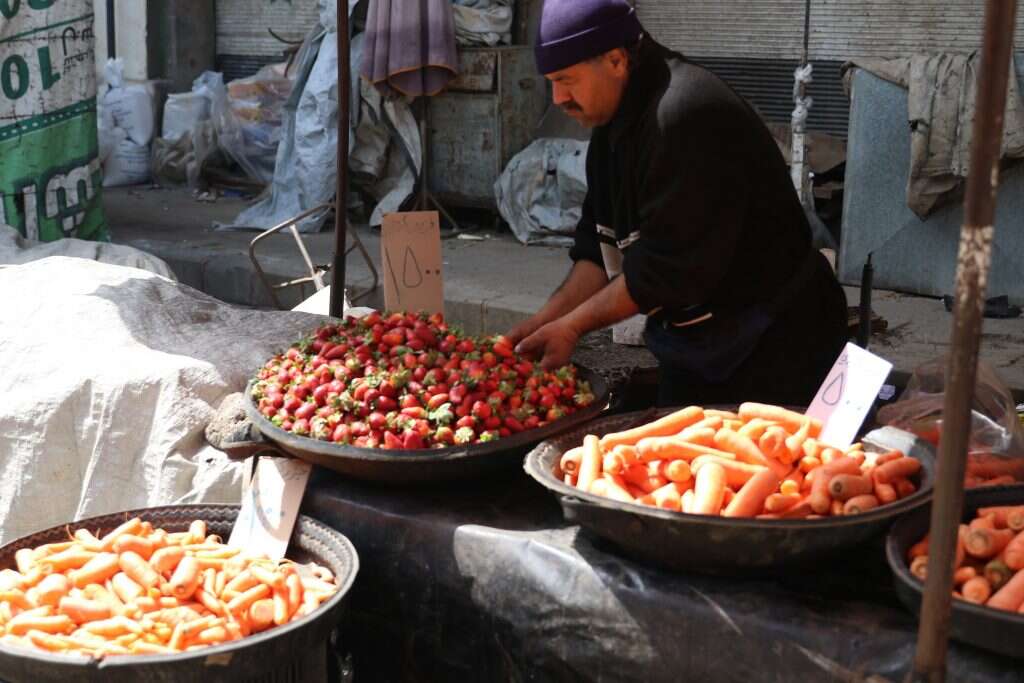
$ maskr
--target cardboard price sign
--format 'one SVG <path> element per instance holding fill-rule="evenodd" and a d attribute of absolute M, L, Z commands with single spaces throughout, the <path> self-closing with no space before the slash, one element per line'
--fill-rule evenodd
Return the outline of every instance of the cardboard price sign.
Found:
<path fill-rule="evenodd" d="M 437 212 L 387 213 L 383 218 L 381 243 L 385 302 L 385 308 L 390 311 L 444 313 L 444 305 L 439 216 Z"/>
<path fill-rule="evenodd" d="M 850 446 L 880 391 L 892 368 L 891 363 L 853 344 L 848 343 L 823 383 L 805 414 L 823 420 L 824 426 L 818 441 L 839 448 L 846 448 Z"/>
<path fill-rule="evenodd" d="M 241 508 L 228 541 L 228 546 L 266 553 L 272 560 L 284 558 L 312 468 L 311 464 L 295 459 L 282 457 L 256 456 L 255 471 L 247 489 L 243 494 Z"/>

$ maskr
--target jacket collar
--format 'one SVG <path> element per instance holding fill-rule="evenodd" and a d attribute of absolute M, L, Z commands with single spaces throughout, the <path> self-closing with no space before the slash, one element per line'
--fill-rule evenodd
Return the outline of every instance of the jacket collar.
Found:
<path fill-rule="evenodd" d="M 630 130 L 634 128 L 641 117 L 648 109 L 653 99 L 670 77 L 669 69 L 666 60 L 669 51 L 649 37 L 645 35 L 639 51 L 639 64 L 632 70 L 618 110 L 610 122 L 604 126 L 610 143 L 614 145 Z"/>

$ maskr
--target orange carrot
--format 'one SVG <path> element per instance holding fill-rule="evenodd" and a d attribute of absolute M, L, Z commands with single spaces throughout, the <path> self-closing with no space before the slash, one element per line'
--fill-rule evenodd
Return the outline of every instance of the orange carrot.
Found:
<path fill-rule="evenodd" d="M 1017 611 L 1024 602 L 1024 572 L 1017 571 L 997 592 L 993 594 L 985 604 L 989 607 L 1011 611 Z"/>
<path fill-rule="evenodd" d="M 654 491 L 650 494 L 653 499 L 656 506 L 661 508 L 679 511 L 681 507 L 681 495 L 690 488 L 674 482 L 669 482 L 668 484 Z"/>
<path fill-rule="evenodd" d="M 192 540 L 192 543 L 202 543 L 205 541 L 207 534 L 207 526 L 204 520 L 197 519 L 191 522 L 189 528 L 188 532 Z"/>
<path fill-rule="evenodd" d="M 772 422 L 759 418 L 754 418 L 742 426 L 737 433 L 750 439 L 755 442 L 759 441 L 769 426 L 773 426 Z"/>
<path fill-rule="evenodd" d="M 694 493 L 693 489 L 689 489 L 681 495 L 680 510 L 685 513 L 690 513 L 692 509 L 694 497 Z"/>
<path fill-rule="evenodd" d="M 271 627 L 274 622 L 274 604 L 272 599 L 261 599 L 252 603 L 248 613 L 252 632 L 255 633 L 261 632 Z"/>
<path fill-rule="evenodd" d="M 597 484 L 602 483 L 604 491 L 601 495 L 622 502 L 634 502 L 634 497 L 630 495 L 627 489 L 619 484 L 615 479 L 615 475 L 605 473 L 601 479 L 595 481 L 591 488 L 591 492 L 597 493 Z"/>
<path fill-rule="evenodd" d="M 785 446 L 785 441 L 789 434 L 782 427 L 776 426 L 770 426 L 764 432 L 758 441 L 758 445 L 762 453 L 767 457 L 782 461 L 785 458 L 789 458 L 789 453 Z"/>
<path fill-rule="evenodd" d="M 729 430 L 721 429 L 715 434 L 715 445 L 718 449 L 735 455 L 738 461 L 763 467 L 771 467 L 770 462 L 750 438 Z M 785 467 L 779 463 L 772 463 L 778 467 Z M 783 477 L 788 472 L 788 468 L 784 468 Z"/>
<path fill-rule="evenodd" d="M 101 552 L 103 549 L 103 544 L 101 540 L 95 537 L 88 529 L 80 528 L 75 531 L 73 536 L 84 549 L 93 552 Z"/>
<path fill-rule="evenodd" d="M 709 455 L 705 455 L 697 458 L 690 463 L 692 472 L 696 475 L 702 467 L 712 464 L 716 464 L 724 469 L 728 486 L 736 489 L 740 488 L 753 476 L 766 468 Z"/>
<path fill-rule="evenodd" d="M 810 517 L 813 512 L 809 501 L 807 497 L 803 497 L 801 501 L 794 506 L 782 512 L 779 516 L 784 519 L 793 519 Z"/>
<path fill-rule="evenodd" d="M 989 582 L 993 590 L 997 590 L 1003 586 L 1014 574 L 1001 559 L 991 560 L 985 567 L 984 576 Z"/>
<path fill-rule="evenodd" d="M 799 460 L 799 468 L 803 473 L 808 474 L 821 467 L 822 463 L 818 457 L 807 457 L 805 456 Z"/>
<path fill-rule="evenodd" d="M 804 457 L 818 457 L 825 465 L 835 457 L 836 449 L 830 449 L 833 454 L 826 458 L 824 453 L 825 447 L 812 437 L 807 437 L 800 446 Z"/>
<path fill-rule="evenodd" d="M 692 406 L 672 413 L 654 421 L 628 430 L 604 435 L 600 440 L 600 450 L 608 451 L 620 444 L 635 445 L 643 438 L 657 436 L 666 436 L 677 434 L 685 428 L 699 421 L 704 418 L 704 411 L 701 407 Z"/>
<path fill-rule="evenodd" d="M 809 458 L 820 460 L 816 455 L 807 455 L 803 453 L 803 445 L 810 433 L 810 428 L 809 424 L 805 422 L 796 432 L 786 438 L 785 443 L 785 454 L 782 461 L 786 464 L 790 464 L 798 459 Z"/>
<path fill-rule="evenodd" d="M 892 483 L 892 480 L 904 477 L 909 477 L 920 471 L 921 467 L 920 461 L 910 457 L 903 457 L 885 463 L 876 467 L 873 475 L 876 481 L 883 484 L 887 484 Z"/>
<path fill-rule="evenodd" d="M 828 490 L 833 499 L 844 502 L 854 497 L 866 494 L 873 493 L 873 482 L 866 477 L 854 474 L 838 474 L 829 479 Z"/>
<path fill-rule="evenodd" d="M 260 583 L 237 596 L 230 601 L 227 606 L 228 610 L 236 614 L 243 610 L 247 610 L 254 602 L 270 597 L 273 591 L 270 586 Z"/>
<path fill-rule="evenodd" d="M 780 479 L 771 469 L 764 469 L 750 478 L 738 492 L 722 513 L 726 517 L 753 517 L 764 510 L 766 499 L 776 490 L 780 483 Z M 722 475 L 724 479 L 724 469 Z"/>
<path fill-rule="evenodd" d="M 599 438 L 594 435 L 585 435 L 583 443 L 583 448 L 577 482 L 577 488 L 583 491 L 589 491 L 590 487 L 600 475 L 601 465 L 601 450 Z"/>
<path fill-rule="evenodd" d="M 917 488 L 909 479 L 904 478 L 900 478 L 891 483 L 890 485 L 894 486 L 897 494 L 897 498 L 904 498 L 914 493 Z"/>
<path fill-rule="evenodd" d="M 136 534 L 142 527 L 142 520 L 137 517 L 126 521 L 114 529 L 109 532 L 100 539 L 103 545 L 104 552 L 112 549 L 115 541 L 122 535 L 129 534 Z"/>
<path fill-rule="evenodd" d="M 30 572 L 35 563 L 34 553 L 31 549 L 23 548 L 15 552 L 15 561 L 17 569 L 21 574 L 26 574 Z M 63 568 L 56 570 L 61 572 Z"/>
<path fill-rule="evenodd" d="M 252 575 L 261 582 L 275 589 L 284 587 L 285 577 L 281 572 L 274 569 L 269 569 L 264 566 L 254 564 L 249 568 Z"/>
<path fill-rule="evenodd" d="M 1004 556 L 1004 560 L 1006 564 L 1011 570 L 1018 571 L 1024 568 L 1024 531 L 1018 533 L 1005 545 Z"/>
<path fill-rule="evenodd" d="M 829 513 L 827 513 L 831 516 L 840 516 L 844 515 L 844 502 L 832 499 L 830 504 Z"/>
<path fill-rule="evenodd" d="M 804 424 L 808 424 L 809 435 L 815 437 L 820 434 L 823 424 L 820 420 L 803 415 L 777 406 L 750 402 L 741 404 L 738 411 L 741 418 L 748 421 L 757 418 L 778 423 L 789 431 L 794 432 L 798 431 Z"/>
<path fill-rule="evenodd" d="M 710 427 L 701 427 L 699 428 L 695 425 L 684 430 L 673 438 L 709 448 L 714 446 L 714 437 L 717 430 Z"/>
<path fill-rule="evenodd" d="M 184 549 L 179 546 L 168 546 L 155 551 L 149 562 L 152 568 L 160 574 L 165 574 L 173 570 L 185 555 Z"/>
<path fill-rule="evenodd" d="M 113 544 L 113 551 L 120 554 L 129 551 L 133 552 L 140 556 L 143 560 L 149 560 L 155 549 L 153 544 L 149 539 L 129 534 L 125 534 L 118 537 Z"/>
<path fill-rule="evenodd" d="M 133 551 L 130 550 L 120 553 L 119 562 L 119 567 L 130 579 L 143 588 L 146 589 L 158 586 L 160 582 L 160 577 L 156 570 L 139 554 Z M 165 549 L 161 549 L 155 553 L 163 553 Z"/>
<path fill-rule="evenodd" d="M 670 482 L 685 483 L 691 480 L 692 476 L 691 468 L 688 462 L 684 460 L 675 460 L 668 462 L 663 462 L 660 468 L 660 474 Z"/>
<path fill-rule="evenodd" d="M 716 409 L 706 409 L 704 412 L 705 416 L 710 416 L 719 418 L 723 420 L 739 420 L 742 418 L 738 413 L 726 410 Z"/>
<path fill-rule="evenodd" d="M 40 566 L 45 566 L 54 572 L 65 572 L 71 569 L 79 569 L 85 566 L 89 561 L 98 556 L 97 553 L 78 548 L 72 548 L 60 553 L 43 558 L 40 562 Z M 27 573 L 27 570 L 21 573 Z"/>
<path fill-rule="evenodd" d="M 51 574 L 43 578 L 37 586 L 37 602 L 41 605 L 57 606 L 61 598 L 68 594 L 71 588 L 70 581 L 62 574 Z"/>
<path fill-rule="evenodd" d="M 201 581 L 200 564 L 196 558 L 189 556 L 184 556 L 178 564 L 168 584 L 172 595 L 180 600 L 186 599 L 192 596 Z"/>
<path fill-rule="evenodd" d="M 627 483 L 637 487 L 645 494 L 663 486 L 668 482 L 660 476 L 651 476 L 646 466 L 641 464 L 635 464 L 627 469 L 622 476 Z"/>
<path fill-rule="evenodd" d="M 560 468 L 563 473 L 577 475 L 582 457 L 582 447 L 575 447 L 565 452 L 560 459 Z"/>
<path fill-rule="evenodd" d="M 604 455 L 602 461 L 602 466 L 601 468 L 604 473 L 620 475 L 624 472 L 627 466 L 624 458 L 618 453 L 612 452 Z"/>
<path fill-rule="evenodd" d="M 995 526 L 999 528 L 1004 528 L 1009 527 L 1009 518 L 1011 513 L 1018 513 L 1024 516 L 1024 505 L 1018 506 L 992 506 L 979 508 L 976 514 L 980 517 L 992 516 L 995 522 Z"/>
<path fill-rule="evenodd" d="M 889 484 L 883 484 L 874 479 L 874 491 L 881 504 L 887 504 L 893 502 L 899 498 L 894 487 Z"/>
<path fill-rule="evenodd" d="M 910 565 L 910 572 L 922 582 L 926 580 L 927 576 L 928 555 L 920 556 L 913 559 Z"/>
<path fill-rule="evenodd" d="M 850 515 L 864 513 L 879 506 L 879 500 L 872 494 L 865 494 L 856 496 L 847 500 L 843 507 L 843 514 Z"/>
<path fill-rule="evenodd" d="M 911 547 L 908 553 L 909 559 L 913 559 L 920 556 L 927 555 L 929 544 L 929 539 L 926 535 L 926 537 Z"/>
<path fill-rule="evenodd" d="M 974 528 L 969 530 L 965 540 L 965 549 L 968 554 L 981 559 L 991 559 L 1000 553 L 1014 537 L 1015 533 L 1009 529 Z"/>
<path fill-rule="evenodd" d="M 692 514 L 716 515 L 720 512 L 726 484 L 727 472 L 721 464 L 713 462 L 708 462 L 696 470 L 696 479 L 694 489 L 694 498 L 691 508 Z"/>
<path fill-rule="evenodd" d="M 112 577 L 111 581 L 113 590 L 118 597 L 125 603 L 130 603 L 145 594 L 145 589 L 133 580 L 124 572 L 119 572 Z"/>
<path fill-rule="evenodd" d="M 16 616 L 6 625 L 7 633 L 17 636 L 26 634 L 30 631 L 35 630 L 50 634 L 65 634 L 70 633 L 76 628 L 74 623 L 67 615 L 45 616 L 36 616 L 23 613 Z"/>
<path fill-rule="evenodd" d="M 780 513 L 792 508 L 802 500 L 802 496 L 798 493 L 777 493 L 769 496 L 765 502 L 765 511 L 769 513 Z"/>
<path fill-rule="evenodd" d="M 958 568 L 954 574 L 954 585 L 960 585 L 980 575 L 973 566 L 965 566 Z"/>
<path fill-rule="evenodd" d="M 992 589 L 988 581 L 982 576 L 976 576 L 964 582 L 961 591 L 964 600 L 977 604 L 983 604 L 988 600 L 992 593 Z"/>
<path fill-rule="evenodd" d="M 77 624 L 81 624 L 106 619 L 112 617 L 112 611 L 109 605 L 99 601 L 82 598 L 64 597 L 59 602 L 58 612 L 67 616 Z"/>
<path fill-rule="evenodd" d="M 106 581 L 119 571 L 119 556 L 114 553 L 104 552 L 95 556 L 79 569 L 70 573 L 69 577 L 76 588 L 83 588 L 87 585 Z"/>
<path fill-rule="evenodd" d="M 653 460 L 669 460 L 684 459 L 690 461 L 703 455 L 713 455 L 727 459 L 736 459 L 733 455 L 717 449 L 683 440 L 677 436 L 672 437 L 649 437 L 643 439 L 636 445 L 640 462 L 649 462 Z"/>

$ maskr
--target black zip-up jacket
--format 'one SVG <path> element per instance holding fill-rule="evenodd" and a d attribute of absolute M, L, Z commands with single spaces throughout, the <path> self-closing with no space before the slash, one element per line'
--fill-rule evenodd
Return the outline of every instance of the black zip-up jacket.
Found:
<path fill-rule="evenodd" d="M 587 162 L 588 191 L 571 254 L 572 260 L 587 259 L 607 268 L 612 276 L 623 271 L 627 289 L 643 313 L 675 323 L 707 319 L 709 313 L 739 312 L 773 300 L 812 252 L 811 233 L 784 160 L 768 129 L 750 106 L 717 76 L 645 37 L 619 110 L 611 122 L 593 131 Z"/>

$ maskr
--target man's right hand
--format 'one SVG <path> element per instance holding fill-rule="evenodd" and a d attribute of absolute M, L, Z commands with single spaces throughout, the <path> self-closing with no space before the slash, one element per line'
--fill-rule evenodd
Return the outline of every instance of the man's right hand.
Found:
<path fill-rule="evenodd" d="M 534 315 L 514 327 L 508 332 L 505 335 L 513 348 L 517 345 L 524 339 L 528 337 L 545 324 L 545 321 L 538 315 Z"/>

